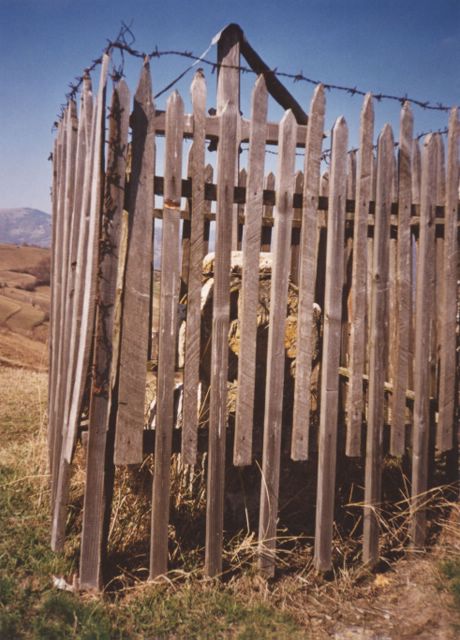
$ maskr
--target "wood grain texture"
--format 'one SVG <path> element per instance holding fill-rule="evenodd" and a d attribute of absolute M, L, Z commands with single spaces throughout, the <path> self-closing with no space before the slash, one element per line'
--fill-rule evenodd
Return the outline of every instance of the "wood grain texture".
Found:
<path fill-rule="evenodd" d="M 420 217 L 420 232 L 417 261 L 415 342 L 414 390 L 415 394 L 414 409 L 411 509 L 412 518 L 411 529 L 411 538 L 414 545 L 424 546 L 426 532 L 426 511 L 423 505 L 425 499 L 423 495 L 428 487 L 428 446 L 430 423 L 430 337 L 434 320 L 433 298 L 434 294 L 435 220 L 438 142 L 437 135 L 429 135 L 424 140 L 422 156 Z"/>
<path fill-rule="evenodd" d="M 368 422 L 366 446 L 363 542 L 363 561 L 371 565 L 375 564 L 379 557 L 379 531 L 377 511 L 381 497 L 382 449 L 384 418 L 384 385 L 387 366 L 389 332 L 388 326 L 389 246 L 394 142 L 391 127 L 386 124 L 379 137 L 377 155 L 377 184 L 372 271 L 371 307 L 369 329 L 369 379 Z"/>
<path fill-rule="evenodd" d="M 261 252 L 269 252 L 271 247 L 273 217 L 273 206 L 268 204 L 264 204 L 263 211 L 263 220 L 270 224 L 264 224 L 262 229 L 261 246 Z M 264 178 L 264 191 L 272 191 L 275 187 L 275 176 L 273 172 L 271 172 Z"/>
<path fill-rule="evenodd" d="M 300 240 L 299 273 L 299 295 L 298 302 L 296 370 L 294 393 L 293 426 L 291 448 L 291 456 L 293 460 L 307 460 L 309 453 L 309 435 L 311 398 L 312 344 L 313 305 L 315 298 L 316 273 L 317 265 L 317 214 L 320 183 L 321 155 L 325 113 L 325 99 L 323 86 L 319 85 L 315 90 L 311 101 L 307 134 L 304 173 L 305 178 L 303 196 L 302 222 Z"/>
<path fill-rule="evenodd" d="M 238 384 L 233 462 L 237 466 L 250 465 L 252 460 L 252 439 L 256 370 L 257 322 L 257 314 L 259 290 L 259 257 L 261 238 L 263 206 L 263 193 L 266 123 L 268 103 L 268 93 L 263 75 L 258 77 L 253 90 L 251 105 L 251 119 L 252 127 L 250 137 L 249 160 L 247 182 L 248 197 L 245 207 L 245 226 L 243 240 L 243 257 L 241 307 L 240 344 L 238 368 Z"/>
<path fill-rule="evenodd" d="M 233 188 L 235 179 L 237 122 L 238 112 L 236 105 L 228 102 L 221 115 L 220 138 L 218 154 L 218 189 L 214 275 L 211 365 L 209 428 L 206 529 L 205 562 L 205 574 L 212 577 L 220 574 L 222 569 L 223 519 L 226 432 L 227 426 L 228 331 L 229 327 L 230 295 L 230 275 L 233 214 Z"/>
<path fill-rule="evenodd" d="M 94 111 L 91 138 L 91 166 L 88 172 L 89 188 L 89 202 L 87 206 L 88 216 L 87 247 L 84 253 L 84 260 L 82 278 L 83 297 L 81 309 L 81 315 L 80 336 L 75 374 L 75 381 L 69 415 L 66 440 L 64 454 L 67 461 L 71 461 L 76 436 L 79 424 L 84 393 L 90 368 L 90 356 L 94 339 L 95 302 L 97 281 L 97 265 L 99 248 L 102 200 L 104 160 L 104 140 L 107 78 L 110 56 L 104 55 L 101 69 L 96 106 Z"/>
<path fill-rule="evenodd" d="M 273 257 L 270 300 L 269 329 L 267 355 L 262 471 L 258 543 L 258 567 L 265 576 L 273 576 L 275 569 L 276 537 L 276 526 L 278 514 L 279 482 L 285 360 L 284 338 L 290 265 L 290 249 L 293 213 L 293 195 L 295 184 L 295 145 L 296 123 L 292 111 L 287 111 L 280 123 L 280 144 L 277 171 L 275 221 L 272 249 Z"/>
<path fill-rule="evenodd" d="M 344 233 L 346 190 L 346 169 L 348 130 L 344 117 L 340 117 L 335 123 L 332 134 L 332 147 L 331 170 L 329 188 L 329 205 L 327 219 L 326 278 L 325 287 L 323 345 L 321 386 L 317 496 L 314 561 L 316 569 L 322 571 L 330 569 L 331 563 L 333 513 L 334 509 L 335 489 L 338 406 L 339 398 L 339 378 L 338 371 L 340 355 L 342 298 L 344 253 Z"/>
<path fill-rule="evenodd" d="M 177 313 L 180 279 L 180 214 L 182 158 L 182 119 L 184 107 L 182 97 L 175 91 L 168 99 L 165 150 L 165 186 L 163 208 L 162 254 L 161 269 L 159 345 L 157 388 L 157 423 L 155 437 L 155 469 L 152 499 L 152 523 L 150 557 L 150 579 L 166 573 L 168 554 L 168 532 L 170 501 L 170 470 L 173 422 L 174 418 L 174 380 L 176 353 L 177 327 Z"/>
<path fill-rule="evenodd" d="M 413 117 L 409 104 L 405 103 L 401 112 L 398 154 L 398 223 L 396 281 L 396 332 L 394 346 L 394 353 L 393 392 L 391 402 L 391 413 L 392 419 L 391 430 L 390 451 L 392 455 L 401 456 L 405 449 L 405 428 L 406 392 L 409 382 L 410 350 L 410 329 L 412 322 L 412 290 L 411 231 L 410 227 L 412 186 L 411 163 L 413 131 Z"/>
<path fill-rule="evenodd" d="M 112 388 L 113 370 L 119 364 L 113 360 L 113 336 L 118 269 L 119 246 L 122 215 L 125 196 L 125 183 L 130 105 L 130 96 L 126 81 L 122 80 L 113 89 L 109 120 L 107 160 L 98 262 L 97 305 L 93 362 L 93 375 L 90 401 L 85 493 L 84 497 L 80 563 L 80 588 L 84 590 L 100 589 L 102 582 L 102 564 L 107 542 L 107 520 L 110 507 L 111 484 L 113 480 L 113 443 L 116 409 L 112 402 Z"/>
<path fill-rule="evenodd" d="M 115 464 L 139 464 L 143 461 L 142 441 L 144 425 L 144 413 L 148 348 L 151 329 L 150 322 L 152 267 L 153 253 L 153 221 L 152 212 L 154 204 L 153 183 L 155 164 L 155 132 L 153 128 L 154 107 L 149 63 L 145 61 L 136 91 L 131 119 L 132 137 L 131 150 L 132 156 L 129 195 L 129 214 L 128 247 L 125 271 L 120 356 L 120 366 L 118 392 L 118 407 L 114 456 Z"/>
<path fill-rule="evenodd" d="M 449 451 L 453 445 L 454 420 L 456 399 L 456 339 L 455 334 L 457 307 L 457 272 L 458 262 L 457 215 L 459 166 L 457 153 L 459 133 L 458 108 L 451 110 L 449 121 L 445 213 L 444 236 L 444 266 L 441 307 L 442 315 L 440 326 L 440 365 L 439 388 L 439 413 L 436 445 L 439 451 Z"/>
<path fill-rule="evenodd" d="M 368 233 L 368 216 L 372 185 L 374 114 L 371 94 L 365 97 L 361 113 L 359 150 L 357 161 L 357 185 L 353 237 L 352 279 L 351 290 L 351 308 L 350 319 L 351 323 L 350 340 L 350 364 L 351 376 L 349 381 L 346 410 L 347 420 L 346 455 L 356 457 L 361 455 L 361 433 L 363 420 L 365 412 L 363 387 L 363 377 L 366 367 L 366 336 L 367 284 L 368 257 L 367 253 Z"/>
<path fill-rule="evenodd" d="M 205 205 L 204 194 L 205 172 L 205 115 L 207 91 L 205 79 L 202 72 L 198 71 L 195 75 L 191 88 L 191 92 L 194 120 L 194 139 L 190 153 L 190 172 L 192 180 L 192 199 L 191 204 L 192 210 L 190 248 L 190 260 L 188 284 L 185 348 L 182 450 L 184 464 L 195 464 L 197 451 L 198 407 L 199 372 L 201 349 L 201 298 L 204 245 L 204 215 Z"/>

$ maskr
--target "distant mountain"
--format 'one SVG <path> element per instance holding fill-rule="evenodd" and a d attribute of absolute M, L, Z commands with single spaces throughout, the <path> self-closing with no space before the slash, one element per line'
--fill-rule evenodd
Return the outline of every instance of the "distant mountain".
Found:
<path fill-rule="evenodd" d="M 16 244 L 20 245 L 27 244 L 43 247 L 50 247 L 51 243 L 51 215 L 42 211 L 30 208 L 16 208 L 14 209 L 0 209 L 0 243 Z"/>

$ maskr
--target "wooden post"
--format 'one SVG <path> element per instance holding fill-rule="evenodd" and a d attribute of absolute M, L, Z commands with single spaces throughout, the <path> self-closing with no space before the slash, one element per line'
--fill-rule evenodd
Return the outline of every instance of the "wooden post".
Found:
<path fill-rule="evenodd" d="M 112 345 L 114 328 L 114 315 L 118 269 L 118 256 L 122 214 L 124 203 L 130 96 L 126 83 L 122 79 L 113 92 L 109 123 L 109 137 L 105 187 L 98 264 L 98 295 L 93 363 L 94 371 L 91 390 L 86 481 L 83 512 L 80 565 L 80 589 L 92 590 L 101 588 L 102 572 L 102 561 L 105 551 L 113 469 L 113 435 L 115 412 L 112 403 L 112 370 L 119 364 L 113 360 Z"/>
<path fill-rule="evenodd" d="M 145 60 L 134 99 L 134 106 L 131 118 L 132 136 L 132 164 L 129 193 L 129 226 L 123 302 L 122 339 L 120 353 L 120 365 L 118 395 L 118 409 L 115 441 L 114 464 L 140 464 L 143 459 L 143 444 L 144 412 L 148 347 L 151 329 L 150 322 L 153 245 L 153 211 L 154 203 L 153 182 L 155 162 L 155 134 L 153 121 L 154 111 L 149 63 Z"/>
<path fill-rule="evenodd" d="M 311 102 L 307 134 L 304 173 L 303 205 L 300 244 L 298 314 L 296 343 L 297 347 L 296 360 L 296 371 L 294 393 L 293 427 L 291 447 L 291 456 L 293 460 L 308 460 L 311 394 L 312 344 L 313 305 L 315 298 L 315 291 L 318 250 L 317 241 L 317 223 L 320 182 L 321 154 L 325 113 L 325 99 L 323 86 L 319 85 L 315 90 Z"/>
<path fill-rule="evenodd" d="M 245 226 L 243 240 L 243 253 L 240 343 L 238 370 L 238 387 L 233 461 L 236 466 L 251 465 L 252 455 L 252 439 L 256 370 L 257 322 L 257 314 L 259 290 L 259 259 L 262 225 L 263 203 L 263 190 L 266 126 L 268 102 L 268 94 L 263 76 L 258 77 L 252 94 L 249 160 L 247 183 L 247 196 L 245 208 Z"/>
<path fill-rule="evenodd" d="M 361 452 L 361 433 L 364 411 L 363 376 L 365 372 L 366 352 L 366 314 L 367 292 L 367 239 L 369 204 L 371 197 L 371 179 L 373 160 L 373 142 L 374 116 L 371 94 L 367 94 L 364 101 L 361 116 L 360 144 L 359 145 L 357 175 L 357 186 L 354 223 L 351 304 L 350 366 L 351 374 L 348 391 L 347 402 L 347 429 L 346 452 L 347 456 L 359 456 Z"/>
<path fill-rule="evenodd" d="M 405 449 L 405 425 L 406 391 L 408 389 L 410 360 L 410 330 L 412 319 L 412 285 L 411 262 L 411 232 L 410 228 L 411 206 L 411 190 L 412 186 L 411 165 L 413 130 L 413 117 L 409 105 L 406 101 L 401 112 L 400 128 L 399 153 L 398 222 L 397 255 L 397 278 L 396 287 L 397 301 L 395 353 L 395 363 L 391 411 L 392 417 L 390 450 L 393 455 L 401 456 Z"/>
<path fill-rule="evenodd" d="M 196 464 L 197 449 L 199 369 L 201 352 L 201 298 L 204 243 L 204 214 L 205 202 L 204 198 L 205 180 L 205 115 L 207 91 L 204 74 L 199 70 L 195 75 L 191 88 L 194 124 L 194 137 L 190 153 L 190 171 L 192 182 L 190 257 L 188 288 L 185 351 L 182 450 L 184 464 Z"/>
<path fill-rule="evenodd" d="M 340 117 L 335 123 L 332 134 L 332 150 L 328 213 L 327 218 L 327 245 L 323 343 L 321 387 L 321 408 L 319 434 L 318 478 L 314 560 L 316 569 L 322 571 L 329 570 L 331 566 L 333 521 L 335 492 L 338 404 L 339 396 L 339 378 L 338 371 L 340 355 L 344 241 L 345 210 L 346 200 L 346 170 L 348 130 L 344 117 Z"/>
<path fill-rule="evenodd" d="M 377 511 L 381 497 L 381 480 L 382 446 L 384 419 L 384 387 L 388 347 L 388 305 L 389 243 L 391 203 L 391 184 L 393 168 L 393 154 L 394 144 L 391 126 L 385 125 L 379 138 L 377 156 L 377 186 L 375 216 L 372 272 L 371 311 L 369 329 L 369 401 L 366 449 L 363 546 L 363 561 L 373 566 L 379 559 L 379 529 Z"/>
<path fill-rule="evenodd" d="M 155 435 L 155 468 L 152 499 L 152 524 L 150 558 L 150 580 L 167 572 L 168 546 L 168 531 L 170 500 L 170 470 L 174 413 L 174 381 L 176 350 L 177 314 L 180 273 L 179 243 L 183 131 L 183 101 L 178 93 L 174 92 L 168 100 L 166 118 L 165 168 L 163 216 L 160 303 L 160 317 L 157 398 L 157 423 Z"/>
<path fill-rule="evenodd" d="M 422 157 L 420 224 L 420 231 L 417 266 L 415 335 L 414 399 L 414 413 L 411 510 L 412 516 L 411 537 L 414 545 L 423 546 L 425 542 L 426 528 L 426 510 L 423 506 L 425 499 L 424 494 L 428 487 L 428 448 L 430 424 L 430 338 L 434 317 L 433 301 L 434 291 L 435 208 L 436 203 L 437 169 L 437 156 L 439 149 L 437 135 L 430 135 L 425 138 Z"/>
<path fill-rule="evenodd" d="M 447 175 L 444 226 L 444 263 L 441 305 L 442 313 L 440 327 L 440 366 L 439 389 L 439 413 L 436 446 L 441 451 L 447 451 L 452 449 L 453 443 L 454 422 L 456 398 L 456 339 L 457 287 L 458 250 L 457 229 L 458 182 L 459 171 L 458 156 L 457 150 L 459 134 L 458 109 L 454 108 L 450 113 L 448 139 Z"/>
<path fill-rule="evenodd" d="M 214 273 L 213 308 L 211 358 L 211 387 L 210 398 L 206 524 L 205 573 L 211 577 L 218 575 L 222 570 L 223 519 L 225 468 L 225 452 L 227 420 L 228 337 L 230 302 L 231 232 L 233 221 L 233 193 L 235 181 L 237 124 L 238 113 L 235 103 L 229 102 L 220 115 L 218 162 L 217 207 L 216 222 L 216 241 Z"/>
<path fill-rule="evenodd" d="M 279 479 L 285 358 L 284 339 L 290 263 L 290 249 L 293 213 L 293 197 L 295 182 L 296 121 L 291 110 L 285 113 L 280 123 L 279 157 L 277 171 L 275 221 L 272 251 L 273 253 L 267 358 L 262 472 L 259 524 L 259 568 L 266 576 L 273 576 L 275 569 L 276 533 L 276 524 L 278 516 Z"/>

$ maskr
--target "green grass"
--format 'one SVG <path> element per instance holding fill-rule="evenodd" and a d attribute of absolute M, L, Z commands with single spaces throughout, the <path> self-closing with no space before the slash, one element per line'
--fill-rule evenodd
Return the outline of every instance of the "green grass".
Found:
<path fill-rule="evenodd" d="M 456 606 L 460 608 L 460 556 L 459 556 L 445 560 L 441 564 L 441 572 L 443 576 L 447 581 L 446 585 L 453 596 Z"/>
<path fill-rule="evenodd" d="M 274 602 L 264 602 L 259 598 L 248 598 L 248 591 L 242 595 L 233 587 L 187 578 L 180 585 L 143 584 L 134 589 L 107 596 L 88 596 L 59 591 L 53 587 L 53 576 L 66 576 L 68 581 L 77 568 L 73 550 L 78 546 L 70 541 L 68 556 L 51 553 L 49 542 L 50 525 L 48 479 L 46 472 L 45 404 L 46 400 L 46 382 L 43 374 L 11 369 L 0 368 L 0 636 L 1 640 L 26 639 L 53 640 L 75 638 L 87 640 L 159 638 L 210 639 L 238 638 L 243 640 L 271 638 L 296 640 L 311 637 L 294 616 Z"/>

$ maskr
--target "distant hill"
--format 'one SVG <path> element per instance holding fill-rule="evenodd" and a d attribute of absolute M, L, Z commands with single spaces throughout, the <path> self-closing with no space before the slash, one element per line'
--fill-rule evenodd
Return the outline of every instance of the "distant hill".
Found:
<path fill-rule="evenodd" d="M 51 217 L 49 214 L 39 210 L 30 208 L 17 208 L 13 209 L 0 209 L 0 243 L 16 244 L 20 245 L 25 244 L 47 247 L 51 246 Z"/>

